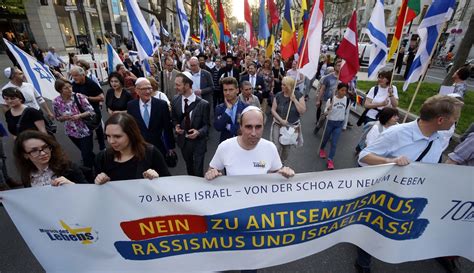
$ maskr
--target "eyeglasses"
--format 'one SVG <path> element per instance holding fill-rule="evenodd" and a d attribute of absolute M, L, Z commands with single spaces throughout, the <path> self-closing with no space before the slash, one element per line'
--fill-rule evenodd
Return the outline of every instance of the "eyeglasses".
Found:
<path fill-rule="evenodd" d="M 40 148 L 33 149 L 32 151 L 25 153 L 33 157 L 39 157 L 41 153 L 42 152 L 46 153 L 46 154 L 51 152 L 52 151 L 52 147 L 48 145 L 46 145 Z"/>

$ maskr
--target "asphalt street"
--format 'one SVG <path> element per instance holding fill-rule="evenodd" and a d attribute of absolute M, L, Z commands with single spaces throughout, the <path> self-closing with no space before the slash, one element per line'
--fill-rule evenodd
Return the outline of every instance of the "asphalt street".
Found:
<path fill-rule="evenodd" d="M 30 251 L 11 221 L 4 208 L 0 206 L 0 273 L 28 273 L 45 272 Z M 345 273 L 357 272 L 353 265 L 356 258 L 356 246 L 346 243 L 341 243 L 324 251 L 287 264 L 259 270 L 259 272 L 306 272 Z M 313 91 L 307 104 L 307 111 L 302 119 L 302 124 L 304 140 L 304 146 L 300 148 L 295 148 L 291 150 L 287 165 L 295 169 L 296 173 L 325 171 L 325 161 L 319 158 L 317 152 L 321 138 L 321 132 L 316 137 L 312 134 L 315 118 L 314 93 Z M 392 273 L 396 272 L 417 273 L 425 272 L 434 273 L 445 273 L 444 269 L 433 259 L 399 264 L 390 264 L 374 259 L 372 272 L 381 272 Z M 354 148 L 361 134 L 361 128 L 356 127 L 344 131 L 340 139 L 335 159 L 336 169 L 355 167 Z M 79 151 L 63 133 L 63 129 L 60 124 L 56 137 L 74 162 L 79 162 L 80 158 Z M 212 128 L 208 144 L 209 149 L 206 155 L 206 165 L 211 159 L 217 146 L 219 134 Z M 170 171 L 175 175 L 185 175 L 185 166 L 181 157 L 178 166 Z M 462 272 L 474 272 L 474 264 L 461 258 Z M 8 169 L 13 177 L 18 177 L 10 156 L 8 162 Z M 7 155 L 11 155 L 12 139 L 8 138 L 4 143 Z M 271 122 L 271 118 L 267 118 L 264 137 L 268 139 Z M 356 117 L 351 115 L 351 123 L 356 124 Z M 97 141 L 94 147 L 97 151 Z"/>

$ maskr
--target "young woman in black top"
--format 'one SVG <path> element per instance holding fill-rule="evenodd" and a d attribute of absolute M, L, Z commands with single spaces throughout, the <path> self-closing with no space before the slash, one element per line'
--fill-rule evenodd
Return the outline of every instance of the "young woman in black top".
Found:
<path fill-rule="evenodd" d="M 8 128 L 9 132 L 16 138 L 17 135 L 23 131 L 28 130 L 38 130 L 42 132 L 46 133 L 46 129 L 42 112 L 33 108 L 28 107 L 24 104 L 25 98 L 21 92 L 21 91 L 14 87 L 9 87 L 2 91 L 2 95 L 6 103 L 10 109 L 5 113 L 5 118 Z"/>
<path fill-rule="evenodd" d="M 21 180 L 25 188 L 26 187 L 45 186 L 49 185 L 54 186 L 58 186 L 66 184 L 83 183 L 87 182 L 80 168 L 69 160 L 67 158 L 57 141 L 51 136 L 42 132 L 30 130 L 26 130 L 18 135 L 14 145 L 13 152 L 17 167 L 21 176 Z"/>
<path fill-rule="evenodd" d="M 154 179 L 160 176 L 170 176 L 170 174 L 162 154 L 153 146 L 145 142 L 137 124 L 134 118 L 130 115 L 126 113 L 114 113 L 107 121 L 105 125 L 105 131 L 110 147 L 96 155 L 96 173 L 98 173 L 95 179 L 95 184 L 103 184 L 110 181 L 137 179 Z"/>
<path fill-rule="evenodd" d="M 106 102 L 107 110 L 110 115 L 117 112 L 127 112 L 127 105 L 129 101 L 133 100 L 132 96 L 124 87 L 124 80 L 120 73 L 112 72 L 108 78 L 108 82 L 111 87 L 106 94 Z"/>

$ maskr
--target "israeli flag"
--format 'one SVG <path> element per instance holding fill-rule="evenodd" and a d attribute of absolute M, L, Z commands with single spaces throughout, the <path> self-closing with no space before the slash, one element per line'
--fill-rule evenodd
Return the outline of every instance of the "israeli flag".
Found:
<path fill-rule="evenodd" d="M 149 27 L 144 18 L 139 8 L 138 4 L 136 0 L 124 0 L 127 10 L 127 12 L 136 46 L 137 46 L 138 55 L 141 61 L 145 60 L 153 55 L 154 51 L 154 40 Z"/>
<path fill-rule="evenodd" d="M 55 90 L 54 84 L 56 79 L 47 66 L 36 60 L 36 59 L 5 39 L 2 39 L 7 46 L 19 64 L 26 77 L 27 81 L 33 85 L 36 90 L 41 96 L 50 100 L 54 100 L 59 94 Z"/>
<path fill-rule="evenodd" d="M 369 37 L 372 44 L 373 44 L 370 54 L 368 71 L 368 75 L 369 79 L 373 79 L 377 77 L 378 72 L 381 68 L 385 66 L 387 55 L 388 50 L 387 43 L 387 36 L 385 23 L 384 8 L 384 0 L 377 0 L 367 27 L 367 33 Z"/>
<path fill-rule="evenodd" d="M 425 72 L 429 64 L 439 38 L 439 35 L 442 30 L 444 23 L 450 19 L 453 13 L 456 0 L 434 0 L 419 26 L 417 31 L 420 39 L 419 48 L 408 74 L 408 79 L 404 82 L 403 91 L 406 91 L 410 83 L 418 81 Z"/>
<path fill-rule="evenodd" d="M 201 9 L 201 5 L 199 1 L 198 3 L 199 11 L 199 25 L 200 43 L 200 48 L 202 52 L 204 51 L 205 33 L 204 24 Z"/>
<path fill-rule="evenodd" d="M 161 32 L 164 36 L 169 37 L 170 34 L 168 32 L 164 27 L 161 21 L 160 22 L 160 26 Z"/>
<path fill-rule="evenodd" d="M 108 70 L 108 72 L 109 74 L 115 71 L 117 69 L 115 69 L 118 64 L 123 64 L 119 56 L 110 43 L 107 43 L 106 47 L 107 51 Z"/>
<path fill-rule="evenodd" d="M 150 30 L 153 36 L 154 42 L 153 47 L 154 45 L 154 52 L 156 52 L 161 44 L 161 42 L 160 35 L 156 26 L 156 23 L 155 18 L 152 18 L 150 24 Z"/>
<path fill-rule="evenodd" d="M 181 40 L 184 46 L 186 47 L 188 40 L 190 36 L 190 26 L 182 0 L 176 0 L 176 4 L 179 22 L 180 32 L 181 36 Z"/>

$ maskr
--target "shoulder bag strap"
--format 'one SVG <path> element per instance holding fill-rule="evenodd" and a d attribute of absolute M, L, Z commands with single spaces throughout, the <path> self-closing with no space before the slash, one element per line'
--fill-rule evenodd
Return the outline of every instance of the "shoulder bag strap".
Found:
<path fill-rule="evenodd" d="M 425 156 L 429 151 L 431 148 L 433 141 L 434 140 L 431 140 L 428 145 L 415 161 L 418 162 L 420 162 Z"/>
<path fill-rule="evenodd" d="M 81 112 L 79 113 L 84 113 L 84 109 L 82 107 L 82 105 L 81 105 L 77 96 L 77 94 L 72 95 L 74 96 L 74 100 L 77 106 L 79 111 Z"/>
<path fill-rule="evenodd" d="M 26 113 L 29 108 L 30 107 L 26 107 L 20 116 L 20 117 L 16 125 L 17 133 L 20 131 L 21 130 L 19 130 L 23 119 Z"/>

